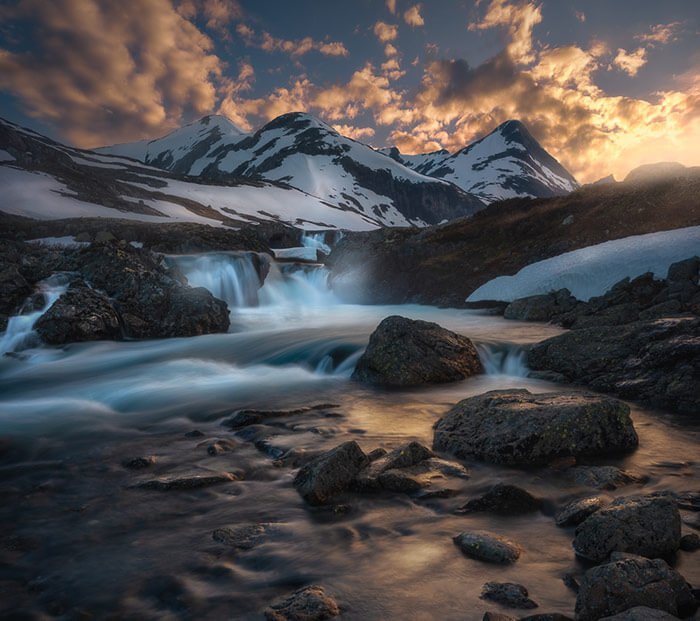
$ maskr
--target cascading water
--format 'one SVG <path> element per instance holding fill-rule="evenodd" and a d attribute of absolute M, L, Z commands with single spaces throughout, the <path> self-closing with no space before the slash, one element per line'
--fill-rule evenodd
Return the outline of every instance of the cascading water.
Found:
<path fill-rule="evenodd" d="M 304 232 L 301 238 L 302 246 L 308 248 L 314 248 L 327 255 L 330 254 L 331 250 L 330 246 L 326 242 L 326 231 L 315 231 L 311 232 Z"/>
<path fill-rule="evenodd" d="M 477 347 L 485 373 L 488 375 L 505 375 L 515 377 L 528 377 L 529 370 L 526 364 L 526 353 L 523 347 L 514 344 L 504 343 L 481 343 Z"/>
<path fill-rule="evenodd" d="M 28 312 L 14 316 L 9 319 L 6 331 L 0 337 L 0 355 L 7 353 L 20 351 L 38 344 L 39 340 L 33 329 L 36 322 L 56 301 L 68 289 L 69 277 L 64 274 L 56 274 L 39 283 L 37 293 L 43 295 L 43 305 Z M 32 304 L 31 298 L 25 305 L 31 308 Z"/>

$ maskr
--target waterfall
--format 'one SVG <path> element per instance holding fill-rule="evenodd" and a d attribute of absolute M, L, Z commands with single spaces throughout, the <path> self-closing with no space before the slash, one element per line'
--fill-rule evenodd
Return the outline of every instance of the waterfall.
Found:
<path fill-rule="evenodd" d="M 526 364 L 526 352 L 524 348 L 520 346 L 508 343 L 481 343 L 477 347 L 484 370 L 487 375 L 506 375 L 516 377 L 527 377 L 529 374 L 529 370 Z"/>
<path fill-rule="evenodd" d="M 327 306 L 337 302 L 328 285 L 328 272 L 323 266 L 288 263 L 279 265 L 265 256 L 250 252 L 240 253 L 213 253 L 197 255 L 168 256 L 168 261 L 185 275 L 190 285 L 207 289 L 216 297 L 226 301 L 230 309 L 257 307 L 283 309 Z M 268 272 L 262 284 L 260 274 L 268 268 Z"/>
<path fill-rule="evenodd" d="M 303 247 L 316 249 L 327 255 L 331 254 L 331 248 L 326 242 L 326 231 L 320 231 L 306 232 L 306 231 L 302 234 L 301 241 Z"/>
<path fill-rule="evenodd" d="M 39 339 L 33 328 L 37 321 L 68 288 L 69 278 L 64 274 L 55 274 L 38 284 L 37 292 L 43 296 L 43 304 L 39 309 L 35 308 L 33 296 L 23 305 L 29 312 L 11 317 L 8 322 L 6 331 L 0 335 L 0 355 L 7 353 L 20 351 L 31 347 L 39 343 Z"/>

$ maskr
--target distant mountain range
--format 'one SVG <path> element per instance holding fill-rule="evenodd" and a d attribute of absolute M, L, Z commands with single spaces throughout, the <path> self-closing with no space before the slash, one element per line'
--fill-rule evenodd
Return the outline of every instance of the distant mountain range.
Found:
<path fill-rule="evenodd" d="M 45 218 L 105 215 L 142 219 L 187 220 L 233 226 L 267 220 L 280 221 L 302 228 L 345 228 L 357 230 L 389 226 L 426 226 L 470 215 L 496 200 L 517 197 L 544 197 L 565 194 L 579 186 L 573 177 L 539 145 L 519 121 L 507 121 L 485 137 L 452 155 L 445 151 L 407 157 L 394 148 L 378 150 L 343 136 L 323 122 L 303 112 L 282 115 L 251 134 L 246 134 L 223 116 L 210 115 L 155 140 L 116 145 L 91 151 L 75 149 L 0 119 L 0 182 L 7 191 L 0 198 L 0 211 Z"/>

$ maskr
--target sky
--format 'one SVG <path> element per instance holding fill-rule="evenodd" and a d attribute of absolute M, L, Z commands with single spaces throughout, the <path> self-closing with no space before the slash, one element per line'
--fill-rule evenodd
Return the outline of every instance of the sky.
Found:
<path fill-rule="evenodd" d="M 244 131 L 253 131 L 280 114 L 297 110 L 314 114 L 346 135 L 376 147 L 395 145 L 408 154 L 444 149 L 456 151 L 509 119 L 521 119 L 541 143 L 583 183 L 613 174 L 620 180 L 635 166 L 665 160 L 700 166 L 700 0 L 423 0 L 104 0 L 0 0 L 0 116 L 63 141 L 84 148 L 157 137 L 209 113 L 224 114 Z"/>

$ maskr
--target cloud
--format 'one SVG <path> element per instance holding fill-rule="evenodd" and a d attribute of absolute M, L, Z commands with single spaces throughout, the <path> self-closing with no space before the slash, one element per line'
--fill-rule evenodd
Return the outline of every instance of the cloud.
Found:
<path fill-rule="evenodd" d="M 420 5 L 414 5 L 404 12 L 403 17 L 405 22 L 409 25 L 413 27 L 420 27 L 426 23 L 420 13 L 421 7 Z"/>
<path fill-rule="evenodd" d="M 397 3 L 396 0 L 386 0 L 386 6 L 389 11 L 392 15 L 396 13 L 396 7 Z"/>
<path fill-rule="evenodd" d="M 651 27 L 649 32 L 636 36 L 635 39 L 652 47 L 661 45 L 665 45 L 678 39 L 678 34 L 684 24 L 680 20 L 666 24 L 658 24 Z"/>
<path fill-rule="evenodd" d="M 158 135 L 178 125 L 183 116 L 206 114 L 215 107 L 217 100 L 217 81 L 223 71 L 222 63 L 213 52 L 213 41 L 186 19 L 166 0 L 51 0 L 23 0 L 4 13 L 5 20 L 25 20 L 33 46 L 26 50 L 0 49 L 0 89 L 11 92 L 23 102 L 29 114 L 55 123 L 69 140 L 80 146 L 96 146 L 112 141 L 125 141 Z"/>
<path fill-rule="evenodd" d="M 574 11 L 574 14 L 576 18 L 579 22 L 584 23 L 586 22 L 586 14 L 581 11 Z"/>
<path fill-rule="evenodd" d="M 398 35 L 398 26 L 389 24 L 382 21 L 377 21 L 373 27 L 373 31 L 381 43 L 387 43 L 396 39 Z"/>
<path fill-rule="evenodd" d="M 630 76 L 634 76 L 638 73 L 639 69 L 645 65 L 647 61 L 646 54 L 646 50 L 643 48 L 639 48 L 633 52 L 629 52 L 619 47 L 617 54 L 613 60 L 613 65 Z"/>
<path fill-rule="evenodd" d="M 375 135 L 375 129 L 368 127 L 357 127 L 345 124 L 339 124 L 332 127 L 342 135 L 356 140 L 361 141 L 371 138 Z"/>
<path fill-rule="evenodd" d="M 306 37 L 296 40 L 288 40 L 274 37 L 269 33 L 264 31 L 258 36 L 254 30 L 246 24 L 241 23 L 236 26 L 236 31 L 247 46 L 261 49 L 268 52 L 282 52 L 295 59 L 300 57 L 312 51 L 317 51 L 324 55 L 331 56 L 347 56 L 349 53 L 342 42 L 317 41 L 310 37 Z"/>

